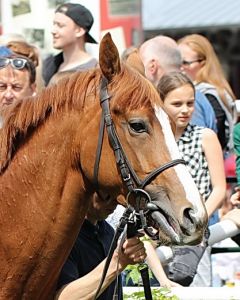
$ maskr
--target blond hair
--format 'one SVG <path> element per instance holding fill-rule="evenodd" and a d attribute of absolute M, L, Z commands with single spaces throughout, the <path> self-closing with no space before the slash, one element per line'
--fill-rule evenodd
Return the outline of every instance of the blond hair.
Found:
<path fill-rule="evenodd" d="M 191 48 L 193 51 L 197 53 L 199 60 L 202 60 L 201 65 L 201 69 L 197 73 L 195 79 L 196 83 L 205 82 L 213 85 L 216 89 L 221 99 L 225 105 L 230 111 L 230 108 L 226 96 L 226 92 L 231 96 L 234 101 L 236 98 L 226 78 L 222 67 L 219 60 L 213 47 L 207 38 L 199 34 L 191 34 L 179 39 L 178 44 L 184 44 Z"/>

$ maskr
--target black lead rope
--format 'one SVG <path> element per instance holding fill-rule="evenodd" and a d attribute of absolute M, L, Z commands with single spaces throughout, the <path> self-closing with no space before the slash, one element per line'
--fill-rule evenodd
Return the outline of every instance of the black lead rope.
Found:
<path fill-rule="evenodd" d="M 144 289 L 144 293 L 145 297 L 146 300 L 152 300 L 152 296 L 150 282 L 149 273 L 149 269 L 146 263 L 142 263 L 144 264 L 140 264 L 139 268 L 138 268 L 140 272 Z"/>
<path fill-rule="evenodd" d="M 145 299 L 148 300 L 152 300 L 151 286 L 150 285 L 149 270 L 148 265 L 144 262 L 142 263 L 140 263 L 138 269 L 141 275 L 144 291 Z M 130 238 L 136 236 L 137 232 L 137 227 L 135 223 L 130 221 L 127 226 L 127 238 Z"/>
<path fill-rule="evenodd" d="M 130 214 L 133 212 L 133 208 L 130 206 L 125 209 L 125 210 L 122 217 L 121 218 L 118 226 L 115 232 L 108 254 L 104 267 L 104 268 L 100 282 L 97 290 L 95 294 L 94 300 L 96 300 L 98 296 L 104 281 L 106 277 L 107 272 L 112 258 L 114 251 L 116 248 L 118 240 L 125 228 L 128 222 Z"/>
<path fill-rule="evenodd" d="M 115 232 L 115 234 L 111 244 L 105 264 L 101 279 L 97 290 L 95 294 L 94 300 L 96 300 L 99 295 L 102 286 L 106 277 L 109 266 L 115 249 L 116 249 L 117 244 L 118 240 L 127 225 L 127 238 L 130 238 L 136 236 L 138 232 L 137 229 L 136 223 L 134 221 L 130 220 L 130 215 L 133 213 L 134 209 L 130 206 L 125 209 L 123 216 L 122 216 Z M 144 289 L 145 299 L 148 300 L 152 300 L 152 296 L 150 284 L 149 273 L 149 269 L 147 264 L 146 263 L 143 263 L 139 264 L 139 269 L 141 276 Z"/>

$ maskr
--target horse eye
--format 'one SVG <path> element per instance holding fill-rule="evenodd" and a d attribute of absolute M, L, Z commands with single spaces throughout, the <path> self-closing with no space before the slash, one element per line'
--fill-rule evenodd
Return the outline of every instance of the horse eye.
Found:
<path fill-rule="evenodd" d="M 144 122 L 136 121 L 132 122 L 130 122 L 130 127 L 133 131 L 138 133 L 145 132 L 147 131 L 146 126 Z"/>

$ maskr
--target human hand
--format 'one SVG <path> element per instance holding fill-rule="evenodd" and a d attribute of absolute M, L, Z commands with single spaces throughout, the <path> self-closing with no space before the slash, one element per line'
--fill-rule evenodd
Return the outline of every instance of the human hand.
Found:
<path fill-rule="evenodd" d="M 117 250 L 117 252 L 119 256 L 119 265 L 124 269 L 128 264 L 132 264 L 141 263 L 145 260 L 146 256 L 146 252 L 142 241 L 140 241 L 139 237 L 135 237 L 125 240 L 125 241 L 122 246 L 122 249 Z"/>
<path fill-rule="evenodd" d="M 181 287 L 183 286 L 175 282 L 170 280 L 167 278 L 163 281 L 160 281 L 160 286 L 163 287 L 169 288 L 174 287 Z"/>
<path fill-rule="evenodd" d="M 236 206 L 240 205 L 240 187 L 236 187 L 235 189 L 235 193 L 233 194 L 232 195 L 230 199 L 230 201 L 232 204 L 232 205 Z"/>

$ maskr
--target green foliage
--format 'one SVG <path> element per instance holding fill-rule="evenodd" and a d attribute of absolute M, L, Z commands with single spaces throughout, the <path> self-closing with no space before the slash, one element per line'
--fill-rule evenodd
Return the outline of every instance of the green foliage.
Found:
<path fill-rule="evenodd" d="M 134 285 L 138 285 L 142 282 L 141 281 L 140 269 L 145 267 L 145 264 L 138 264 L 134 265 L 128 265 L 125 269 L 126 272 L 127 270 L 126 283 L 127 285 L 129 281 L 131 279 L 134 284 Z M 150 269 L 148 269 L 149 277 L 151 280 L 153 277 L 153 275 Z"/>
<path fill-rule="evenodd" d="M 127 285 L 130 277 L 134 285 L 138 285 L 142 284 L 141 282 L 140 269 L 144 267 L 146 265 L 144 264 L 138 264 L 134 265 L 128 265 L 125 270 L 127 271 L 126 282 Z M 179 300 L 179 298 L 171 293 L 171 291 L 167 288 L 161 287 L 157 289 L 156 288 L 152 289 L 152 294 L 153 300 Z M 140 291 L 134 292 L 130 294 L 124 294 L 124 300 L 145 300 L 144 290 Z M 153 278 L 153 275 L 150 269 L 148 269 L 149 273 L 149 279 Z"/>
<path fill-rule="evenodd" d="M 140 237 L 140 240 L 144 242 L 145 241 L 152 242 L 151 238 L 145 234 L 144 236 Z"/>
<path fill-rule="evenodd" d="M 179 300 L 179 298 L 177 296 L 173 295 L 172 294 L 170 290 L 166 288 L 157 288 L 159 289 L 154 288 L 153 290 L 152 288 L 152 294 L 153 300 Z M 145 300 L 145 298 L 144 291 L 138 291 L 130 294 L 124 294 L 123 299 L 126 300 Z"/>

